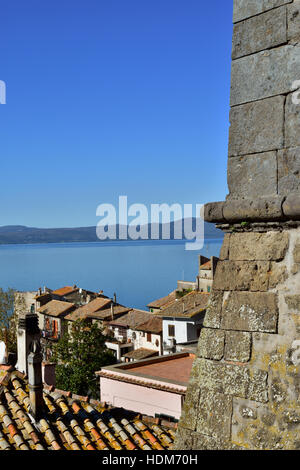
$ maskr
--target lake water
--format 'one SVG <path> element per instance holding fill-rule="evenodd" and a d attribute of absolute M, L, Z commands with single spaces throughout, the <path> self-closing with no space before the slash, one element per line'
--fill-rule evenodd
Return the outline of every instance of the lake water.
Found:
<path fill-rule="evenodd" d="M 208 257 L 213 255 L 218 256 L 223 240 L 206 240 L 203 248 L 200 252 L 185 250 L 185 243 L 181 241 L 128 241 L 116 242 L 16 245 L 0 245 L 0 287 L 6 289 L 10 287 L 20 290 L 27 290 L 34 291 L 44 286 L 54 289 L 67 285 L 77 285 L 83 288 L 94 291 L 103 290 L 105 295 L 112 297 L 115 291 L 117 295 L 117 301 L 127 306 L 145 309 L 147 304 L 151 301 L 164 296 L 176 288 L 178 280 L 194 281 L 198 272 L 198 253 Z"/>

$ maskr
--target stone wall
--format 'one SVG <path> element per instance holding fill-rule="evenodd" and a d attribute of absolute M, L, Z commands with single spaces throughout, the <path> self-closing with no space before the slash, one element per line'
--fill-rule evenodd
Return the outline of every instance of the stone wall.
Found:
<path fill-rule="evenodd" d="M 229 195 L 224 202 L 206 204 L 205 219 L 212 222 L 229 223 L 238 221 L 279 220 L 300 219 L 300 95 L 299 91 L 300 87 L 300 0 L 234 0 L 234 28 L 233 32 L 230 113 L 230 123 L 228 157 L 228 179 Z"/>
<path fill-rule="evenodd" d="M 300 449 L 300 106 L 295 99 L 295 81 L 300 86 L 300 0 L 234 0 L 234 25 L 232 63 L 231 102 L 228 165 L 228 180 L 229 194 L 225 201 L 206 204 L 204 216 L 207 221 L 215 222 L 226 232 L 214 279 L 210 301 L 199 340 L 197 357 L 194 363 L 185 403 L 175 443 L 174 449 Z"/>
<path fill-rule="evenodd" d="M 220 260 L 218 264 L 210 305 L 206 315 L 198 346 L 197 358 L 194 363 L 183 413 L 180 422 L 175 449 L 300 449 L 300 235 L 300 228 L 281 232 L 226 234 Z"/>

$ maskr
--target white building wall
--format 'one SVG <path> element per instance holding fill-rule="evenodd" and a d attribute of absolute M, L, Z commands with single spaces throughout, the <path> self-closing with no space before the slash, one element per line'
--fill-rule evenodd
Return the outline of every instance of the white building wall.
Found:
<path fill-rule="evenodd" d="M 166 343 L 167 347 L 171 345 L 171 341 L 173 337 L 169 336 L 169 325 L 173 325 L 175 328 L 175 334 L 174 338 L 175 338 L 177 344 L 184 343 L 197 340 L 197 329 L 201 323 L 199 319 L 197 320 L 188 319 L 168 318 L 163 318 L 163 343 Z"/>

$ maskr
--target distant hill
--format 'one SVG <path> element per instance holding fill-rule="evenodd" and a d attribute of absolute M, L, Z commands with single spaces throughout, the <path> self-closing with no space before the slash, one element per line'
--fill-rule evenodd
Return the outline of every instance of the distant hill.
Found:
<path fill-rule="evenodd" d="M 39 228 L 17 225 L 1 226 L 0 229 L 0 244 L 24 244 L 47 243 L 60 243 L 83 242 L 99 242 L 96 232 L 96 227 L 94 226 L 89 227 L 67 228 Z M 215 225 L 205 222 L 205 238 L 210 239 L 223 239 L 223 234 L 220 230 L 216 229 Z M 170 239 L 174 240 L 174 222 L 170 222 Z M 162 239 L 163 224 L 159 224 L 159 229 L 160 239 Z M 117 240 L 120 228 L 118 224 L 116 227 Z M 195 230 L 195 219 L 192 220 L 192 226 Z M 150 239 L 150 225 L 148 224 L 147 228 Z"/>

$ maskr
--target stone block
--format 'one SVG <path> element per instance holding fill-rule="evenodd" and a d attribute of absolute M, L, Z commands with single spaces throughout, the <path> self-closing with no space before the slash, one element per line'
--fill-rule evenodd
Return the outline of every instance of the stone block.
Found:
<path fill-rule="evenodd" d="M 198 411 L 197 432 L 218 439 L 229 439 L 231 430 L 232 400 L 231 396 L 227 396 L 218 393 L 214 393 L 209 390 L 202 389 L 201 392 Z"/>
<path fill-rule="evenodd" d="M 219 290 L 231 291 L 235 290 L 242 291 L 267 291 L 269 284 L 269 277 L 270 263 L 267 261 L 234 261 L 226 260 L 224 261 L 219 261 L 216 270 L 214 281 L 214 289 Z"/>
<path fill-rule="evenodd" d="M 238 22 L 250 17 L 260 14 L 267 11 L 281 6 L 290 3 L 294 0 L 234 0 L 233 23 Z"/>
<path fill-rule="evenodd" d="M 208 308 L 207 308 L 203 324 L 204 327 L 209 328 L 220 328 L 221 322 L 221 315 L 223 299 L 223 292 L 220 292 L 213 289 L 210 295 Z"/>
<path fill-rule="evenodd" d="M 227 330 L 232 330 L 250 332 L 256 332 L 277 333 L 278 313 L 278 308 L 277 295 L 273 293 L 250 292 L 231 292 L 223 306 L 221 327 Z"/>
<path fill-rule="evenodd" d="M 231 125 L 229 131 L 229 157 L 245 155 L 266 152 L 274 150 L 282 149 L 284 144 L 284 135 L 283 131 L 284 123 L 284 112 L 285 96 L 277 96 L 259 101 L 244 104 L 231 108 L 230 113 L 230 119 Z"/>
<path fill-rule="evenodd" d="M 200 358 L 196 358 L 194 362 L 197 364 L 198 373 L 197 378 L 201 387 L 214 392 L 223 393 L 224 385 L 224 366 L 221 362 L 216 362 L 206 359 Z"/>
<path fill-rule="evenodd" d="M 287 195 L 295 192 L 299 192 L 300 188 L 300 146 L 295 148 L 286 149 L 278 151 L 278 193 L 283 195 Z"/>
<path fill-rule="evenodd" d="M 298 103 L 299 97 L 298 95 L 296 101 L 294 93 L 292 93 L 287 96 L 285 110 L 285 147 L 287 148 L 300 146 L 300 104 Z M 299 73 L 298 76 L 293 79 L 298 80 L 300 75 Z"/>
<path fill-rule="evenodd" d="M 249 385 L 249 369 L 243 366 L 239 365 L 224 365 L 224 372 L 223 393 L 226 395 L 231 395 L 236 397 L 247 398 L 248 391 Z"/>
<path fill-rule="evenodd" d="M 287 232 L 275 232 L 272 231 L 264 233 L 259 233 L 255 232 L 249 233 L 232 233 L 230 240 L 229 259 L 237 261 L 249 260 L 274 261 L 280 261 L 285 257 L 289 244 L 289 236 Z"/>
<path fill-rule="evenodd" d="M 223 242 L 220 250 L 219 259 L 221 260 L 225 260 L 229 258 L 229 249 L 230 233 L 226 233 L 224 236 Z"/>
<path fill-rule="evenodd" d="M 247 362 L 250 360 L 251 354 L 251 334 L 247 332 L 231 331 L 227 331 L 226 334 L 224 359 L 228 361 Z"/>
<path fill-rule="evenodd" d="M 283 283 L 287 280 L 288 276 L 288 274 L 286 266 L 284 262 L 283 263 L 271 262 L 270 268 L 269 279 L 269 289 L 273 289 L 277 287 L 278 285 Z"/>
<path fill-rule="evenodd" d="M 300 0 L 295 0 L 292 4 L 288 5 L 287 10 L 288 14 L 287 18 L 288 28 L 288 40 L 295 40 L 299 41 L 300 37 Z"/>
<path fill-rule="evenodd" d="M 234 25 L 233 38 L 232 58 L 234 59 L 277 46 L 286 42 L 287 40 L 287 23 L 286 18 L 287 14 L 285 5 L 284 6 L 273 11 L 269 11 L 263 14 L 248 19 Z"/>
<path fill-rule="evenodd" d="M 206 222 L 215 222 L 213 223 L 220 222 L 220 223 L 224 222 L 223 211 L 224 202 L 215 202 L 213 203 L 208 203 L 204 205 L 204 209 L 203 218 Z"/>
<path fill-rule="evenodd" d="M 180 426 L 186 429 L 192 430 L 196 430 L 197 418 L 197 413 L 200 394 L 200 386 L 198 381 L 194 380 L 189 382 L 189 386 L 186 394 L 185 401 L 182 413 L 180 420 Z"/>
<path fill-rule="evenodd" d="M 257 369 L 251 369 L 250 372 L 250 378 L 248 396 L 249 399 L 258 402 L 264 403 L 268 402 L 268 372 Z"/>
<path fill-rule="evenodd" d="M 258 194 L 261 197 L 276 196 L 277 192 L 277 157 L 276 152 L 268 152 L 259 154 L 245 155 L 241 157 L 228 158 L 227 181 L 230 194 L 230 198 L 235 198 L 240 199 L 245 198 L 256 199 Z"/>
<path fill-rule="evenodd" d="M 198 347 L 198 356 L 209 359 L 220 360 L 222 359 L 224 352 L 225 336 L 225 332 L 221 330 L 210 329 L 208 328 L 204 328 L 201 330 L 200 337 Z"/>
<path fill-rule="evenodd" d="M 223 213 L 225 218 L 228 223 L 233 223 L 249 221 L 256 221 L 281 220 L 283 215 L 282 210 L 282 205 L 283 197 L 270 197 L 264 198 L 257 197 L 256 199 L 233 199 L 229 198 L 224 205 Z"/>
<path fill-rule="evenodd" d="M 298 294 L 294 294 L 296 295 L 291 295 L 285 296 L 285 301 L 290 311 L 295 311 L 300 312 L 300 295 Z"/>
<path fill-rule="evenodd" d="M 300 263 L 300 242 L 297 242 L 294 247 L 293 254 L 293 258 L 295 263 Z"/>
<path fill-rule="evenodd" d="M 287 94 L 293 90 L 292 84 L 300 75 L 300 46 L 285 45 L 281 47 L 265 51 L 235 60 L 232 64 L 231 83 L 231 95 L 230 104 L 234 106 L 253 101 L 262 100 L 277 95 Z"/>
<path fill-rule="evenodd" d="M 294 219 L 298 220 L 300 217 L 300 196 L 299 194 L 294 192 L 288 195 L 282 205 L 282 210 L 285 217 L 290 219 Z"/>

